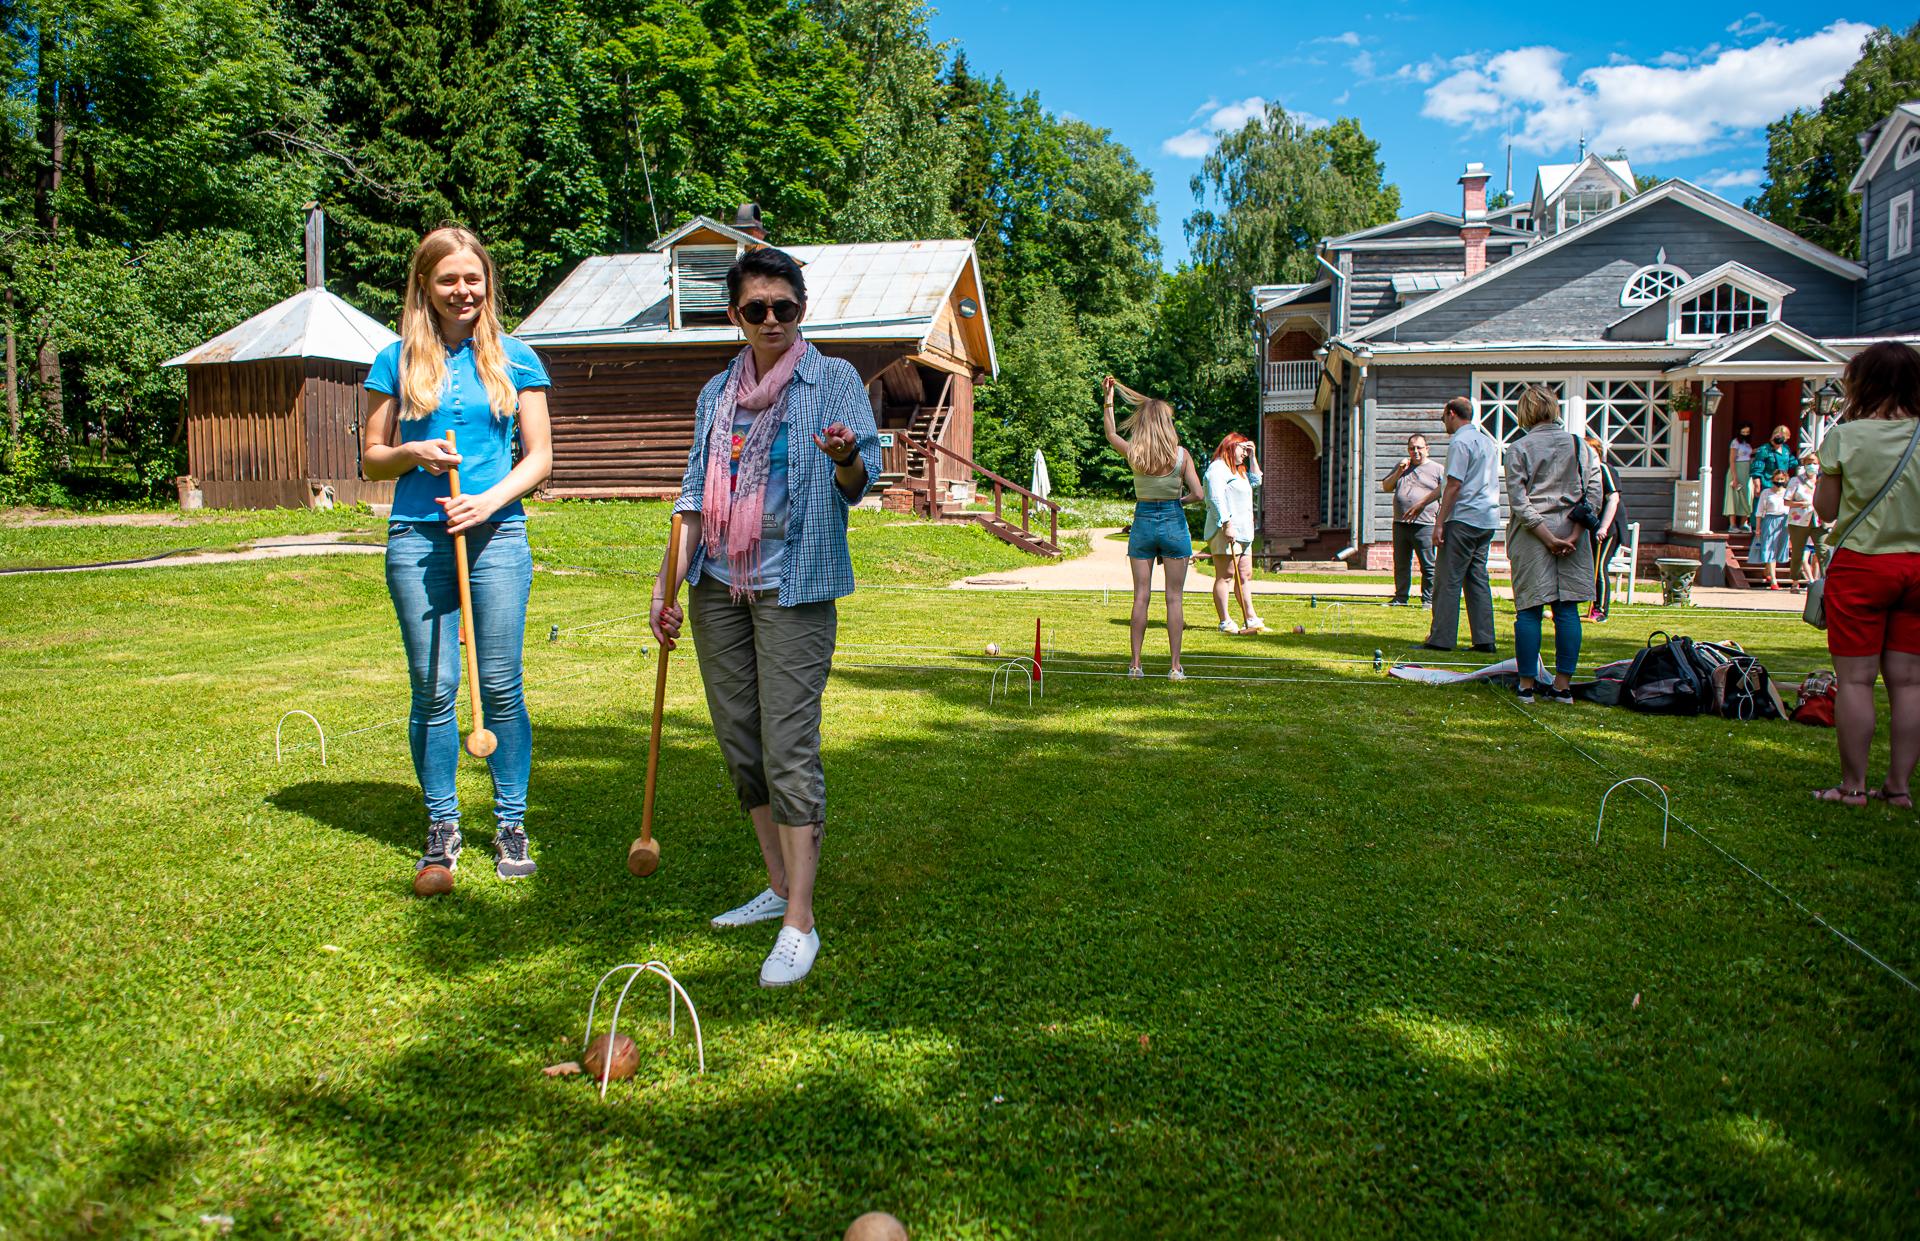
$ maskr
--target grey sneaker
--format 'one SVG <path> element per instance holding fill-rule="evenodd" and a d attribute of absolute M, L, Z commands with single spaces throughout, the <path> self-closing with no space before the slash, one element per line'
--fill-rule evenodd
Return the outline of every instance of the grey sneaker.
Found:
<path fill-rule="evenodd" d="M 783 919 L 787 911 L 788 902 L 768 888 L 744 904 L 715 916 L 709 922 L 714 928 L 723 929 L 746 926 L 769 920 Z"/>
<path fill-rule="evenodd" d="M 503 880 L 521 878 L 533 875 L 537 868 L 529 853 L 529 841 L 523 825 L 518 823 L 503 823 L 497 827 L 494 842 L 496 857 L 496 875 Z"/>
<path fill-rule="evenodd" d="M 416 871 L 423 870 L 431 866 L 441 866 L 452 872 L 456 870 L 463 843 L 457 820 L 443 820 L 430 823 L 423 855 L 416 865 Z"/>

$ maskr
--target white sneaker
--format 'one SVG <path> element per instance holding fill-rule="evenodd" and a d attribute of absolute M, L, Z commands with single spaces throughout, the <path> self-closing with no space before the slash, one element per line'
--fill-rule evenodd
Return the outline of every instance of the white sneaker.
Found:
<path fill-rule="evenodd" d="M 1171 681 L 1183 681 L 1187 679 L 1187 676 L 1181 668 L 1171 668 L 1168 673 L 1168 679 Z"/>
<path fill-rule="evenodd" d="M 711 926 L 722 929 L 746 926 L 765 921 L 783 918 L 787 910 L 788 902 L 768 888 L 746 903 L 712 918 Z"/>
<path fill-rule="evenodd" d="M 1227 634 L 1238 635 L 1239 629 L 1229 620 L 1222 620 L 1219 625 L 1220 631 Z"/>
<path fill-rule="evenodd" d="M 764 962 L 760 972 L 760 984 L 764 987 L 778 987 L 793 984 L 805 978 L 810 971 L 819 952 L 820 940 L 816 930 L 803 933 L 794 928 L 783 926 L 770 953 Z"/>
<path fill-rule="evenodd" d="M 1243 632 L 1258 633 L 1267 633 L 1267 626 L 1263 619 L 1257 615 L 1247 618 Z"/>

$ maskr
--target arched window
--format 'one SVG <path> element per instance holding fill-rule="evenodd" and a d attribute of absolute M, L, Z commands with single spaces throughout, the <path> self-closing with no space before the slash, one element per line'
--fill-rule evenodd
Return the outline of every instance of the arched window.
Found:
<path fill-rule="evenodd" d="M 1690 278 L 1684 270 L 1666 263 L 1656 263 L 1635 271 L 1624 284 L 1621 297 L 1622 306 L 1631 307 L 1648 305 L 1685 284 Z"/>
<path fill-rule="evenodd" d="M 1722 283 L 1683 303 L 1679 312 L 1679 335 L 1683 337 L 1704 337 L 1723 336 L 1743 331 L 1769 321 L 1772 309 L 1771 303 L 1729 283 Z"/>
<path fill-rule="evenodd" d="M 1911 129 L 1903 138 L 1895 155 L 1894 164 L 1895 168 L 1903 168 L 1914 162 L 1915 158 L 1920 158 L 1920 129 Z"/>

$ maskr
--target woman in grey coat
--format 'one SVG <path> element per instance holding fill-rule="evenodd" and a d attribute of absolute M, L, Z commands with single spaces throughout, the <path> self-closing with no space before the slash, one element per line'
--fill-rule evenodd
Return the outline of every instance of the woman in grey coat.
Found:
<path fill-rule="evenodd" d="M 1521 702 L 1532 703 L 1542 642 L 1543 612 L 1552 606 L 1556 660 L 1551 695 L 1555 702 L 1572 703 L 1571 683 L 1582 641 L 1580 605 L 1595 599 L 1594 552 L 1590 530 L 1572 521 L 1572 511 L 1583 499 L 1597 515 L 1602 491 L 1598 456 L 1560 425 L 1560 403 L 1548 388 L 1534 384 L 1520 397 L 1517 420 L 1526 433 L 1504 453 L 1510 516 L 1506 539 L 1516 611 L 1515 636 Z"/>

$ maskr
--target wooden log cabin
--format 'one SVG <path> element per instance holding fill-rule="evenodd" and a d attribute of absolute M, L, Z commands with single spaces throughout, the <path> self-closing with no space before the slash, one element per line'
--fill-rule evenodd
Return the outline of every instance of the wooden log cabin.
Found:
<path fill-rule="evenodd" d="M 743 347 L 743 337 L 726 319 L 725 272 L 745 248 L 770 244 L 752 232 L 699 216 L 642 252 L 583 261 L 513 332 L 540 353 L 550 372 L 555 468 L 543 495 L 559 498 L 656 498 L 676 495 L 691 446 L 695 405 L 701 388 Z M 786 247 L 803 268 L 809 300 L 804 335 L 824 353 L 851 361 L 866 382 L 882 439 L 884 466 L 879 488 L 891 506 L 936 509 L 952 497 L 972 492 L 973 385 L 998 369 L 977 258 L 970 240 Z M 909 441 L 938 446 L 922 454 Z"/>
<path fill-rule="evenodd" d="M 315 205 L 308 204 L 306 289 L 163 365 L 184 368 L 189 382 L 185 427 L 189 474 L 178 480 L 183 506 L 196 491 L 207 508 L 307 507 L 318 504 L 390 503 L 394 483 L 367 481 L 360 473 L 360 429 L 368 412 L 364 381 L 378 353 L 399 337 L 323 288 L 324 219 Z"/>

